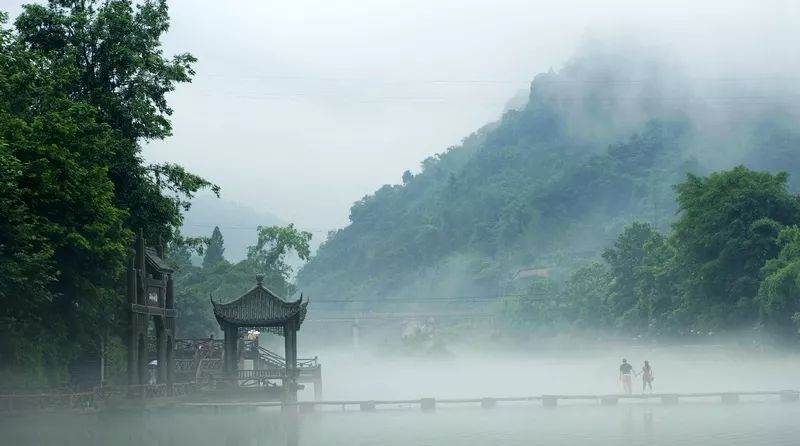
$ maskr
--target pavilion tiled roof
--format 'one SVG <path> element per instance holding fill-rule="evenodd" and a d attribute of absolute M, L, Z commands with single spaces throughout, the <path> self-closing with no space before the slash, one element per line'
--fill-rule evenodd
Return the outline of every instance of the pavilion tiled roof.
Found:
<path fill-rule="evenodd" d="M 288 302 L 278 297 L 274 292 L 263 286 L 261 275 L 257 279 L 257 285 L 240 297 L 228 303 L 218 303 L 211 299 L 215 316 L 218 322 L 223 322 L 242 327 L 282 327 L 285 322 L 296 316 L 299 318 L 298 323 L 302 323 L 306 315 L 308 300 L 304 302 L 302 297 L 295 302 Z"/>

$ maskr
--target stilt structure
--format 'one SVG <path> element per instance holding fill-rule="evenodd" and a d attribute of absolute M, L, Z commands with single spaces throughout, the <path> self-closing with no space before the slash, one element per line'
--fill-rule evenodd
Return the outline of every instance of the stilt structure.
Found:
<path fill-rule="evenodd" d="M 163 259 L 163 247 L 152 248 L 146 245 L 141 229 L 137 237 L 134 252 L 129 261 L 128 274 L 128 302 L 129 306 L 128 335 L 128 386 L 137 386 L 148 384 L 147 368 L 149 363 L 147 344 L 149 320 L 153 319 L 155 327 L 157 372 L 156 377 L 159 384 L 173 385 L 174 354 L 173 347 L 175 320 L 176 315 L 172 275 L 173 271 Z"/>
<path fill-rule="evenodd" d="M 298 380 L 297 353 L 297 332 L 305 318 L 308 301 L 303 302 L 303 297 L 293 302 L 285 301 L 263 285 L 263 275 L 257 275 L 256 286 L 238 298 L 228 303 L 218 303 L 211 299 L 215 316 L 225 336 L 224 343 L 223 370 L 228 382 L 238 386 L 239 372 L 239 345 L 242 334 L 250 329 L 262 329 L 283 336 L 285 343 L 285 373 L 282 378 L 285 402 L 293 403 L 297 401 Z"/>

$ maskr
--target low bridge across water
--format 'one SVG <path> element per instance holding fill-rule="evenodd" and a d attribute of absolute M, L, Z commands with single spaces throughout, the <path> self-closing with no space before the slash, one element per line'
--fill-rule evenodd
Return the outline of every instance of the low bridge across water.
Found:
<path fill-rule="evenodd" d="M 557 407 L 559 402 L 582 401 L 608 406 L 616 405 L 621 401 L 653 401 L 668 405 L 677 404 L 681 401 L 714 401 L 726 404 L 738 404 L 743 398 L 754 397 L 765 397 L 788 403 L 800 402 L 800 390 L 781 390 L 779 391 L 753 391 L 731 392 L 636 394 L 572 395 L 550 395 L 511 397 L 449 398 L 440 399 L 426 398 L 399 400 L 349 400 L 305 401 L 293 403 L 270 402 L 247 402 L 233 403 L 229 402 L 209 403 L 185 403 L 180 406 L 188 408 L 210 409 L 216 412 L 257 407 L 299 408 L 300 412 L 310 412 L 319 407 L 340 407 L 344 410 L 349 407 L 364 411 L 374 411 L 381 406 L 397 407 L 402 406 L 415 406 L 424 411 L 434 411 L 438 405 L 478 405 L 483 408 L 493 408 L 502 403 L 536 402 L 545 407 Z"/>

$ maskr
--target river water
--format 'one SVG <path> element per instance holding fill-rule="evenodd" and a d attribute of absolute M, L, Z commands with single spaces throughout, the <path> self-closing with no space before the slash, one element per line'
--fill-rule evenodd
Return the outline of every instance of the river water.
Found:
<path fill-rule="evenodd" d="M 546 408 L 535 406 L 500 407 L 493 409 L 467 408 L 439 408 L 435 413 L 424 413 L 411 409 L 382 410 L 372 413 L 327 411 L 299 415 L 295 426 L 287 425 L 285 416 L 271 410 L 246 413 L 210 414 L 150 414 L 146 416 L 96 415 L 74 416 L 46 416 L 33 419 L 3 420 L 2 425 L 2 445 L 125 446 L 213 446 L 228 445 L 347 446 L 362 445 L 411 446 L 564 445 L 800 445 L 800 405 L 762 402 L 725 406 L 715 403 L 681 404 L 677 406 L 662 406 L 655 404 L 622 404 L 610 407 L 584 404 Z"/>
<path fill-rule="evenodd" d="M 273 408 L 215 413 L 193 409 L 133 414 L 110 413 L 3 417 L 0 421 L 0 445 L 51 445 L 192 446 L 243 445 L 331 446 L 374 445 L 398 446 L 583 445 L 800 445 L 800 403 L 781 403 L 774 397 L 745 397 L 738 405 L 724 405 L 715 400 L 683 401 L 675 406 L 660 405 L 658 401 L 622 401 L 616 406 L 602 406 L 595 402 L 573 402 L 549 409 L 536 402 L 502 404 L 490 410 L 476 406 L 438 406 L 435 412 L 421 412 L 418 406 L 389 406 L 370 413 L 334 407 L 290 417 Z M 463 352 L 446 359 L 377 357 L 363 352 L 329 352 L 321 357 L 326 400 L 502 397 L 550 394 L 620 393 L 616 370 L 623 352 L 610 348 L 599 354 L 497 355 L 490 356 Z M 656 392 L 740 391 L 800 389 L 800 356 L 789 354 L 762 354 L 709 347 L 687 348 L 631 349 L 623 353 L 637 366 L 646 358 L 654 365 Z M 300 397 L 308 400 L 313 393 L 307 388 Z"/>

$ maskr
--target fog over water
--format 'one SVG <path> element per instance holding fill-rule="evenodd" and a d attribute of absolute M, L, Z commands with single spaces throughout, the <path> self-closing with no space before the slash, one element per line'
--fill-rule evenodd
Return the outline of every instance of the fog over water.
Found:
<path fill-rule="evenodd" d="M 796 444 L 800 429 L 795 421 L 800 414 L 800 403 L 780 403 L 776 397 L 744 397 L 738 405 L 722 405 L 716 397 L 682 402 L 675 406 L 664 406 L 657 401 L 622 401 L 616 406 L 602 406 L 596 401 L 559 402 L 558 408 L 545 408 L 538 402 L 504 403 L 493 409 L 482 409 L 476 405 L 439 405 L 434 413 L 422 413 L 417 405 L 382 406 L 374 413 L 359 412 L 357 408 L 326 407 L 288 419 L 274 408 L 213 412 L 184 409 L 133 414 L 117 413 L 4 418 L 0 423 L 3 434 L 0 444 L 63 445 L 250 445 L 444 445 L 480 445 L 495 444 L 698 445 Z M 546 394 L 620 393 L 616 367 L 623 354 L 636 366 L 648 358 L 655 369 L 655 392 L 692 392 L 800 388 L 800 356 L 775 352 L 756 353 L 720 346 L 652 348 L 618 345 L 597 352 L 490 355 L 473 352 L 456 352 L 448 359 L 375 356 L 367 351 L 340 350 L 319 352 L 324 367 L 325 399 L 390 399 L 523 396 Z M 304 390 L 299 399 L 312 399 L 312 393 Z"/>
<path fill-rule="evenodd" d="M 795 389 L 800 388 L 800 356 L 768 353 L 759 354 L 713 347 L 626 348 L 615 346 L 603 351 L 562 355 L 550 353 L 542 355 L 509 354 L 496 356 L 476 353 L 457 354 L 449 358 L 384 358 L 340 352 L 319 355 L 324 371 L 325 399 L 342 400 L 405 399 L 426 397 L 455 398 L 530 396 L 553 394 L 613 394 L 622 392 L 617 369 L 622 358 L 627 358 L 638 371 L 644 360 L 649 360 L 654 370 L 654 391 L 658 393 L 681 393 Z M 641 380 L 634 379 L 634 391 L 641 391 Z"/>

